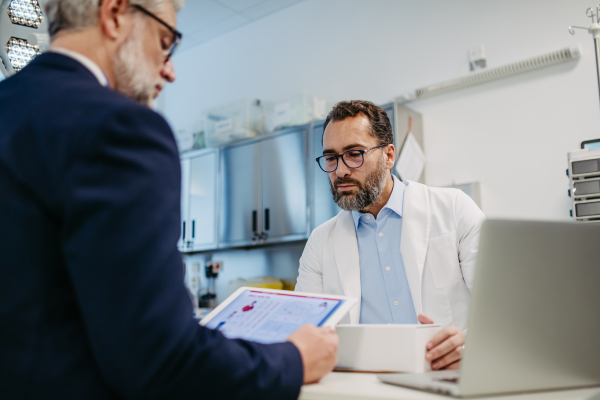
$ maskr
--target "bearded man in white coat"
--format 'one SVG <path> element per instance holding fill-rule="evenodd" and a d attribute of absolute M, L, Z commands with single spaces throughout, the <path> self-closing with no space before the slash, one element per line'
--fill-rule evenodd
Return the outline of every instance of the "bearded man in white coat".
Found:
<path fill-rule="evenodd" d="M 440 323 L 444 328 L 428 342 L 426 357 L 434 370 L 459 368 L 467 327 L 468 312 L 481 224 L 485 217 L 475 203 L 459 189 L 434 188 L 412 181 L 402 182 L 390 173 L 395 161 L 392 127 L 385 111 L 368 101 L 345 101 L 337 104 L 327 116 L 323 138 L 323 156 L 316 160 L 328 176 L 334 200 L 342 210 L 338 215 L 315 229 L 309 238 L 300 261 L 296 291 L 345 295 L 360 299 L 345 318 L 344 323 Z"/>

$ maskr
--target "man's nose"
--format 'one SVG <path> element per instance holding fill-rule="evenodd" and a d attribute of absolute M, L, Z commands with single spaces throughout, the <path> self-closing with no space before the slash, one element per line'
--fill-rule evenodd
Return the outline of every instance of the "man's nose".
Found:
<path fill-rule="evenodd" d="M 166 81 L 171 83 L 175 81 L 176 77 L 176 76 L 173 64 L 172 59 L 169 58 L 164 64 L 163 67 L 160 72 L 161 77 L 165 79 Z"/>
<path fill-rule="evenodd" d="M 337 168 L 335 172 L 338 177 L 343 177 L 347 176 L 351 174 L 351 169 L 346 166 L 341 157 L 338 160 L 338 164 Z"/>

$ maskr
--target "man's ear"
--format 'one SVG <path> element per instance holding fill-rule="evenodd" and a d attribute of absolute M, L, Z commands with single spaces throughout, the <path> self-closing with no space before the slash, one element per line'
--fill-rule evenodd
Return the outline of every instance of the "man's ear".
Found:
<path fill-rule="evenodd" d="M 99 7 L 99 21 L 103 32 L 106 36 L 115 41 L 123 41 L 129 34 L 133 22 L 131 13 L 128 11 L 129 4 L 127 0 L 102 0 Z"/>
<path fill-rule="evenodd" d="M 389 170 L 390 169 L 394 166 L 395 162 L 396 155 L 395 152 L 395 147 L 392 143 L 385 148 L 386 166 Z"/>

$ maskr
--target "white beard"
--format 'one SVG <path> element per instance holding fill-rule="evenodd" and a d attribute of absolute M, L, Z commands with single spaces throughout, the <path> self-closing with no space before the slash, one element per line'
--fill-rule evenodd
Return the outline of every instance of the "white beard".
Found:
<path fill-rule="evenodd" d="M 115 82 L 116 90 L 138 103 L 153 108 L 154 106 L 154 91 L 157 84 L 164 86 L 164 79 L 161 78 L 155 79 L 149 63 L 143 49 L 143 42 L 144 38 L 142 34 L 144 25 L 140 21 L 136 21 L 134 27 L 134 31 L 118 50 L 114 60 Z"/>

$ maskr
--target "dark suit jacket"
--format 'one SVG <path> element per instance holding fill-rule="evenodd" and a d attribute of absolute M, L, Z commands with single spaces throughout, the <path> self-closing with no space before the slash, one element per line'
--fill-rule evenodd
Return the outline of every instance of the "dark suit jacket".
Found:
<path fill-rule="evenodd" d="M 220 332 L 200 327 L 192 317 L 192 305 L 183 284 L 182 260 L 175 246 L 180 234 L 180 166 L 174 137 L 163 117 L 100 85 L 90 71 L 73 59 L 52 52 L 39 56 L 22 71 L 0 83 L 0 398 L 111 399 L 115 398 L 164 399 L 203 398 L 276 399 L 297 398 L 302 380 L 302 362 L 297 348 L 289 343 L 266 345 L 224 338 Z"/>

